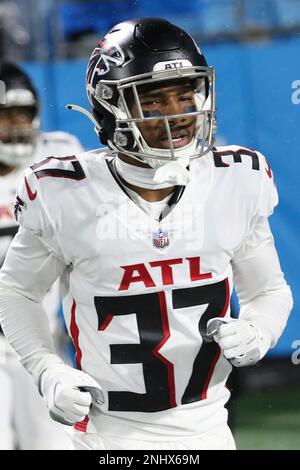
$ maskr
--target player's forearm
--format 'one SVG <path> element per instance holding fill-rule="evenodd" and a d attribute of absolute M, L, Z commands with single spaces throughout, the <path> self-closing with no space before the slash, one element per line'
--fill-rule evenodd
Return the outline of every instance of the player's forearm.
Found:
<path fill-rule="evenodd" d="M 0 320 L 5 336 L 10 344 L 20 357 L 21 362 L 24 366 L 33 376 L 35 383 L 38 384 L 38 379 L 42 371 L 49 365 L 62 362 L 60 358 L 56 355 L 52 342 L 47 315 L 41 304 L 33 301 L 27 298 L 4 285 L 0 285 Z"/>
<path fill-rule="evenodd" d="M 292 293 L 283 276 L 274 247 L 264 248 L 265 256 L 258 252 L 260 268 L 261 267 L 259 275 L 256 275 L 255 262 L 249 261 L 243 264 L 243 268 L 239 268 L 235 267 L 236 288 L 240 304 L 240 317 L 248 321 L 258 327 L 262 335 L 263 349 L 263 355 L 271 348 L 275 346 L 285 327 L 293 305 Z M 273 263 L 267 263 L 270 259 L 271 252 L 273 252 Z M 262 265 L 265 260 L 266 264 L 263 269 Z M 269 250 L 269 256 L 265 253 Z"/>
<path fill-rule="evenodd" d="M 254 233 L 253 240 L 246 247 L 243 257 L 239 258 L 237 262 L 233 260 L 232 264 L 234 277 L 234 281 L 240 304 L 240 317 L 256 325 L 262 334 L 263 338 L 264 355 L 269 348 L 275 346 L 285 326 L 293 305 L 292 293 L 284 278 L 271 232 L 267 224 L 260 225 Z"/>
<path fill-rule="evenodd" d="M 244 304 L 241 304 L 240 317 L 256 325 L 262 333 L 264 337 L 264 353 L 266 353 L 268 349 L 275 346 L 285 327 L 293 305 L 293 301 L 291 291 L 288 285 L 283 285 L 283 286 L 259 295 L 255 297 L 250 301 Z"/>

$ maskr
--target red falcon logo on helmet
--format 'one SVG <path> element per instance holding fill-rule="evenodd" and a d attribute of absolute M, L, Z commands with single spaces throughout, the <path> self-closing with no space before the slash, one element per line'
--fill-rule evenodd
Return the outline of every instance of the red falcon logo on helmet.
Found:
<path fill-rule="evenodd" d="M 108 41 L 104 38 L 103 40 L 99 42 L 99 47 L 96 47 L 90 59 L 87 71 L 87 82 L 93 84 L 95 74 L 99 75 L 103 75 L 109 72 L 111 65 L 119 66 L 123 64 L 125 60 L 124 54 L 121 48 L 117 44 L 113 44 Z"/>

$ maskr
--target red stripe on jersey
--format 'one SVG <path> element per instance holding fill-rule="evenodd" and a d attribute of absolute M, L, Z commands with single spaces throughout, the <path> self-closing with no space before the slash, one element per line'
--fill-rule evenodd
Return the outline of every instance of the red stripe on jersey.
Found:
<path fill-rule="evenodd" d="M 226 298 L 225 305 L 223 310 L 219 316 L 220 317 L 224 317 L 227 311 L 229 306 L 230 296 L 230 291 L 228 278 L 225 279 L 226 291 Z"/>
<path fill-rule="evenodd" d="M 113 318 L 113 315 L 109 314 L 99 328 L 98 332 L 99 331 L 104 331 L 110 323 Z"/>
<path fill-rule="evenodd" d="M 203 400 L 207 398 L 207 393 L 208 387 L 210 382 L 216 365 L 219 359 L 221 352 L 221 350 L 219 346 L 217 346 L 217 348 L 218 350 L 216 355 L 211 366 L 208 376 L 205 382 L 203 390 L 201 395 L 201 399 Z"/>
<path fill-rule="evenodd" d="M 35 199 L 37 195 L 37 189 L 34 193 L 32 192 L 30 187 L 27 181 L 26 176 L 24 177 L 27 193 L 30 200 L 31 201 L 35 200 Z"/>
<path fill-rule="evenodd" d="M 162 324 L 164 337 L 152 352 L 155 357 L 156 357 L 167 366 L 168 370 L 168 378 L 170 398 L 170 407 L 172 408 L 177 406 L 176 402 L 175 393 L 174 365 L 159 353 L 159 349 L 166 343 L 170 336 L 170 332 L 168 320 L 166 301 L 165 296 L 165 292 L 159 292 L 160 309 L 162 318 Z"/>
<path fill-rule="evenodd" d="M 73 302 L 71 310 L 71 319 L 70 330 L 75 349 L 76 353 L 75 357 L 76 361 L 76 368 L 80 370 L 81 370 L 81 366 L 82 352 L 79 345 L 79 331 L 78 327 L 76 323 L 75 312 L 76 314 L 76 303 L 74 299 L 73 298 Z"/>
<path fill-rule="evenodd" d="M 270 179 L 271 177 L 272 179 L 272 172 L 271 168 L 267 159 L 266 160 L 266 164 L 267 162 L 268 169 L 266 169 L 266 172 Z"/>
<path fill-rule="evenodd" d="M 209 385 L 217 363 L 219 359 L 221 352 L 221 350 L 219 346 L 217 346 L 217 352 L 210 369 L 206 380 L 204 386 L 201 396 L 202 400 L 207 398 L 207 393 Z M 230 295 L 229 283 L 228 278 L 225 279 L 226 291 L 226 298 L 225 305 L 222 312 L 217 316 L 221 317 L 224 317 L 229 307 Z"/>
<path fill-rule="evenodd" d="M 71 310 L 71 319 L 70 330 L 75 349 L 76 353 L 75 357 L 76 361 L 76 365 L 77 369 L 81 370 L 81 366 L 82 352 L 79 345 L 79 330 L 77 325 L 75 316 L 76 312 L 76 303 L 74 299 L 73 298 L 73 302 Z M 74 429 L 78 431 L 85 432 L 87 431 L 87 426 L 89 421 L 89 417 L 85 416 L 84 420 L 80 422 L 75 423 L 74 428 Z"/>
<path fill-rule="evenodd" d="M 85 432 L 87 431 L 87 426 L 89 421 L 89 417 L 87 416 L 86 416 L 83 421 L 75 423 L 74 428 L 74 429 L 78 431 Z"/>

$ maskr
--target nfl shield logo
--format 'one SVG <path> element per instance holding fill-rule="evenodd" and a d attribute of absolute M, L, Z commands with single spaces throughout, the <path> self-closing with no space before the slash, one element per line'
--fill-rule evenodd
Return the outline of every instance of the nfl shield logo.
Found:
<path fill-rule="evenodd" d="M 164 232 L 160 230 L 161 231 L 153 233 L 153 245 L 157 248 L 163 248 L 169 245 L 169 241 L 168 232 Z"/>

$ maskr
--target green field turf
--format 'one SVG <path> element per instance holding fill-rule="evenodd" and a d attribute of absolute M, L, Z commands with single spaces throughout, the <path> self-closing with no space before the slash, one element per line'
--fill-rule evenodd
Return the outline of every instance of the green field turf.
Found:
<path fill-rule="evenodd" d="M 238 449 L 291 450 L 300 449 L 300 385 L 299 388 L 292 388 L 269 391 L 250 392 L 242 394 L 237 401 L 235 412 L 235 419 L 234 434 Z"/>

